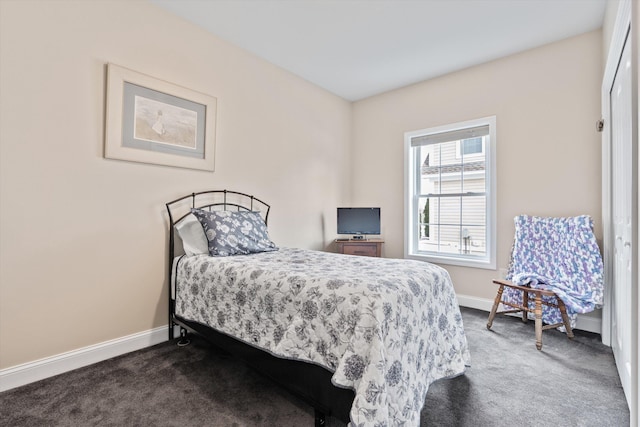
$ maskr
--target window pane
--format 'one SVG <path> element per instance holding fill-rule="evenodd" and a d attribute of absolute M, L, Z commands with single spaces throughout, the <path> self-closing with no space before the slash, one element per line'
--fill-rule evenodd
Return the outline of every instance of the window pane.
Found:
<path fill-rule="evenodd" d="M 461 222 L 463 226 L 482 226 L 486 224 L 486 196 L 467 196 L 462 199 L 462 218 Z"/>
<path fill-rule="evenodd" d="M 423 237 L 418 240 L 418 251 L 423 252 L 439 252 L 439 235 L 440 225 L 429 224 L 429 237 Z"/>
<path fill-rule="evenodd" d="M 450 254 L 460 254 L 460 238 L 461 238 L 459 226 L 443 226 L 445 225 L 439 227 L 440 247 L 440 252 Z"/>
<path fill-rule="evenodd" d="M 436 164 L 442 166 L 447 166 L 460 163 L 459 159 L 456 155 L 456 150 L 458 145 L 458 141 L 451 141 L 438 144 L 440 146 L 439 155 L 439 162 Z"/>
<path fill-rule="evenodd" d="M 440 203 L 439 222 L 443 225 L 449 225 L 458 226 L 461 221 L 461 197 L 444 197 L 440 199 Z"/>
<path fill-rule="evenodd" d="M 418 242 L 417 247 L 418 251 L 438 251 L 438 232 L 439 228 L 438 224 L 439 198 L 433 198 L 421 197 L 418 204 L 419 210 L 417 214 L 417 218 L 420 218 L 418 229 Z"/>
<path fill-rule="evenodd" d="M 484 256 L 486 253 L 486 226 L 464 226 L 462 230 L 462 245 L 463 253 L 478 256 Z"/>
<path fill-rule="evenodd" d="M 442 144 L 442 165 L 441 184 L 442 194 L 458 194 L 462 192 L 463 185 L 462 180 L 463 174 L 462 165 L 460 159 L 456 154 L 456 150 L 458 146 L 458 141 L 450 141 Z"/>
<path fill-rule="evenodd" d="M 474 192 L 479 193 L 484 193 L 486 190 L 486 181 L 484 171 L 472 171 L 463 173 L 462 188 L 461 192 L 464 193 Z"/>
<path fill-rule="evenodd" d="M 462 171 L 460 165 L 455 165 L 455 167 L 448 167 L 441 172 L 443 172 L 434 182 L 434 187 L 440 189 L 435 194 L 460 194 L 463 189 Z"/>
<path fill-rule="evenodd" d="M 429 228 L 431 223 L 434 219 L 430 211 L 433 209 L 433 203 L 430 198 L 420 197 L 418 203 L 418 210 L 416 214 L 416 218 L 419 218 L 418 231 L 418 235 L 420 239 L 428 238 L 430 234 Z"/>
<path fill-rule="evenodd" d="M 462 141 L 462 151 L 463 155 L 476 154 L 481 154 L 483 150 L 482 149 L 482 137 L 478 137 L 474 138 L 466 139 Z"/>
<path fill-rule="evenodd" d="M 485 161 L 475 156 L 463 158 L 456 156 L 455 149 L 458 141 L 429 145 L 414 148 L 420 152 L 420 194 L 457 194 L 469 192 L 485 192 Z"/>
<path fill-rule="evenodd" d="M 472 156 L 466 156 L 463 160 L 464 169 L 465 173 L 470 172 L 485 171 L 485 163 L 484 159 Z"/>

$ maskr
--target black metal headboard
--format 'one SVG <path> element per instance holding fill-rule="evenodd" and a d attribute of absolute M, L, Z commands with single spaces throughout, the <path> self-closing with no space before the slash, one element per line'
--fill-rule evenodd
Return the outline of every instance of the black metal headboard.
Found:
<path fill-rule="evenodd" d="M 175 304 L 171 289 L 173 262 L 175 255 L 175 226 L 189 214 L 191 208 L 203 209 L 213 211 L 231 210 L 238 211 L 259 211 L 267 224 L 270 209 L 270 205 L 251 195 L 239 192 L 227 190 L 213 190 L 188 194 L 165 204 L 166 205 L 169 217 L 169 242 L 168 269 L 170 286 L 169 293 L 169 335 L 171 340 L 173 337 L 173 317 Z"/>

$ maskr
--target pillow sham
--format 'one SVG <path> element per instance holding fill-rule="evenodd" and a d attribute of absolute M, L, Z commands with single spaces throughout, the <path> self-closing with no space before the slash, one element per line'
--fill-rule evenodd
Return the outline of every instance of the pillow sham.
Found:
<path fill-rule="evenodd" d="M 204 254 L 209 254 L 208 243 L 203 227 L 199 220 L 192 214 L 188 214 L 187 216 L 178 222 L 175 226 L 177 232 L 182 241 L 184 251 L 187 256 L 190 256 Z"/>
<path fill-rule="evenodd" d="M 199 209 L 191 209 L 191 211 L 200 222 L 208 243 L 208 251 L 211 256 L 228 256 L 273 251 L 278 249 L 268 236 L 266 224 L 258 211 L 207 211 Z"/>

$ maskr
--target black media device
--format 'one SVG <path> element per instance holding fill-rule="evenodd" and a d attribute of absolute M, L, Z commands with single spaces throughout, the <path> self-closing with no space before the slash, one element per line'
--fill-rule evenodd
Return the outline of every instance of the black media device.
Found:
<path fill-rule="evenodd" d="M 380 235 L 380 207 L 339 207 L 337 210 L 337 234 L 352 234 L 354 239 L 363 239 L 365 235 Z"/>

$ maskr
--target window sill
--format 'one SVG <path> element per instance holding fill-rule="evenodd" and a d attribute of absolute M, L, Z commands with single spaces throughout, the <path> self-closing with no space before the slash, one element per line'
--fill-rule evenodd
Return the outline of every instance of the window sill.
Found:
<path fill-rule="evenodd" d="M 450 256 L 451 257 L 443 256 L 437 256 L 430 254 L 406 254 L 404 258 L 428 262 L 435 264 L 439 264 L 452 265 L 471 268 L 476 268 L 492 270 L 496 270 L 496 266 L 495 261 L 484 259 L 476 259 L 464 257 Z"/>

